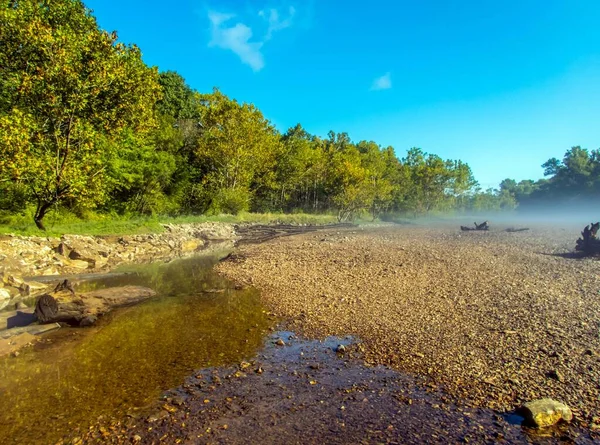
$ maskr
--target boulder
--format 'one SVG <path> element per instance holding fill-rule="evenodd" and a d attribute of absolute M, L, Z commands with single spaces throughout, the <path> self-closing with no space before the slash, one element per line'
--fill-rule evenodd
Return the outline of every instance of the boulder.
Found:
<path fill-rule="evenodd" d="M 520 410 L 528 424 L 535 427 L 545 427 L 553 425 L 561 421 L 570 422 L 573 417 L 571 410 L 566 404 L 547 398 L 545 399 L 540 399 L 525 403 Z"/>
<path fill-rule="evenodd" d="M 5 307 L 9 305 L 11 299 L 11 295 L 8 291 L 8 290 L 4 288 L 0 288 L 0 310 L 4 309 Z"/>
<path fill-rule="evenodd" d="M 2 280 L 4 284 L 10 286 L 18 288 L 24 281 L 21 276 L 14 274 L 3 273 Z"/>
<path fill-rule="evenodd" d="M 20 292 L 21 290 L 21 295 L 25 296 L 29 296 L 38 292 L 46 289 L 47 285 L 37 282 L 23 282 L 19 288 Z"/>
<path fill-rule="evenodd" d="M 195 251 L 204 244 L 203 240 L 199 239 L 189 239 L 191 240 L 184 241 L 182 242 L 181 247 L 181 251 L 182 253 L 186 253 Z"/>

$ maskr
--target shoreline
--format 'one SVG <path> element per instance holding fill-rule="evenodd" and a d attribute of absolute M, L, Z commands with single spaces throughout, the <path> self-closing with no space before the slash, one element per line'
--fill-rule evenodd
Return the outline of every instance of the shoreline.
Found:
<path fill-rule="evenodd" d="M 597 275 L 597 258 L 575 259 L 571 255 L 578 233 L 544 226 L 520 233 L 490 232 L 461 234 L 454 228 L 401 227 L 309 234 L 237 249 L 235 255 L 217 266 L 217 271 L 235 282 L 258 287 L 266 306 L 278 316 L 289 321 L 289 328 L 309 338 L 352 335 L 362 339 L 359 347 L 367 362 L 373 365 L 387 365 L 402 372 L 425 377 L 433 388 L 442 388 L 458 403 L 509 412 L 528 400 L 550 397 L 563 401 L 573 409 L 577 423 L 584 428 L 599 429 L 600 342 L 595 325 L 600 317 L 600 279 Z"/>

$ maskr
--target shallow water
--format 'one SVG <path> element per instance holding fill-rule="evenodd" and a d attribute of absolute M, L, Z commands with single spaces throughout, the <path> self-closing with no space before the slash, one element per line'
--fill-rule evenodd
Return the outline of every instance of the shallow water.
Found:
<path fill-rule="evenodd" d="M 129 266 L 120 270 L 129 273 L 81 283 L 75 289 L 80 292 L 99 288 L 131 284 L 148 286 L 158 291 L 158 296 L 140 305 L 116 311 L 100 320 L 99 325 L 89 328 L 63 328 L 46 336 L 38 345 L 22 352 L 18 357 L 8 357 L 0 360 L 0 443 L 54 443 L 61 438 L 85 429 L 100 417 L 117 417 L 139 412 L 156 400 L 164 390 L 180 385 L 195 369 L 232 364 L 254 355 L 262 346 L 265 333 L 271 324 L 260 303 L 258 293 L 252 289 L 235 290 L 230 283 L 211 271 L 217 257 L 197 257 L 167 263 Z"/>

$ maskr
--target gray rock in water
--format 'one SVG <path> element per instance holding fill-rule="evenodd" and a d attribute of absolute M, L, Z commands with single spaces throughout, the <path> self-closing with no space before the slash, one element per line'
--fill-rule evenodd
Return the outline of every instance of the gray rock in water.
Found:
<path fill-rule="evenodd" d="M 346 352 L 346 347 L 342 344 L 341 344 L 337 346 L 336 351 L 338 353 L 342 354 Z"/>
<path fill-rule="evenodd" d="M 525 403 L 520 410 L 524 416 L 528 424 L 537 427 L 544 427 L 553 425 L 562 420 L 568 422 L 572 420 L 573 416 L 569 407 L 563 403 L 548 398 L 546 399 L 540 399 Z"/>

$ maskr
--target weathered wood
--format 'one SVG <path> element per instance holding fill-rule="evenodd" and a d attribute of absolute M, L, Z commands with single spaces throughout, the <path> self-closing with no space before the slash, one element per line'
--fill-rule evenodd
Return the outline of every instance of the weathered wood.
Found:
<path fill-rule="evenodd" d="M 138 286 L 125 286 L 98 290 L 80 294 L 76 294 L 67 289 L 51 294 L 45 294 L 38 299 L 35 309 L 35 313 L 40 323 L 63 322 L 78 326 L 86 326 L 94 323 L 98 318 L 114 308 L 136 304 L 157 294 L 150 288 Z"/>
<path fill-rule="evenodd" d="M 576 245 L 576 250 L 581 251 L 588 255 L 600 255 L 600 240 L 597 236 L 600 228 L 600 222 L 592 223 L 584 228 L 584 229 L 581 233 L 582 237 L 577 240 Z"/>
<path fill-rule="evenodd" d="M 505 230 L 505 231 L 509 233 L 519 232 L 531 230 L 528 228 L 509 228 Z"/>
<path fill-rule="evenodd" d="M 484 223 L 479 224 L 475 222 L 474 224 L 476 226 L 474 227 L 461 226 L 461 230 L 464 231 L 487 231 L 489 230 L 489 226 L 487 221 L 482 222 Z"/>

